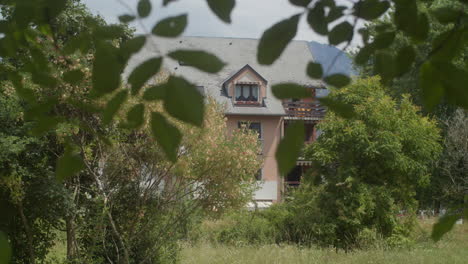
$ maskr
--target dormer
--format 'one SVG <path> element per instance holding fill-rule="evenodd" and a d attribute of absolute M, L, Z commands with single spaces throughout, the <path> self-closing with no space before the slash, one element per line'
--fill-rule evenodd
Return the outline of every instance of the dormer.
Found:
<path fill-rule="evenodd" d="M 227 95 L 232 99 L 233 105 L 238 106 L 256 106 L 260 107 L 264 106 L 263 98 L 266 98 L 267 82 L 265 78 L 264 78 L 250 66 L 247 64 L 227 80 L 223 84 L 223 88 Z"/>

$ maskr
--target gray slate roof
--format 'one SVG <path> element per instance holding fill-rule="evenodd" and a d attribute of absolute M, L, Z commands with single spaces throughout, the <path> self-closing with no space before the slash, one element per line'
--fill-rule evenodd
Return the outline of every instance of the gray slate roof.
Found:
<path fill-rule="evenodd" d="M 128 76 L 131 70 L 147 59 L 178 49 L 184 49 L 203 50 L 212 53 L 227 64 L 220 72 L 213 74 L 206 73 L 189 66 L 182 66 L 177 62 L 165 56 L 163 67 L 172 74 L 182 76 L 197 86 L 202 86 L 204 94 L 212 96 L 220 103 L 226 105 L 226 114 L 251 115 L 285 115 L 281 101 L 275 98 L 271 92 L 271 85 L 286 82 L 295 82 L 306 86 L 325 87 L 321 82 L 309 78 L 305 72 L 307 65 L 313 58 L 306 41 L 292 41 L 285 50 L 279 59 L 271 66 L 258 65 L 256 54 L 259 40 L 253 39 L 227 38 L 200 37 L 162 38 L 150 36 L 141 51 L 132 57 L 123 76 Z M 267 95 L 264 101 L 266 107 L 251 107 L 241 106 L 235 107 L 230 99 L 223 93 L 222 88 L 223 83 L 247 64 L 250 66 L 264 78 L 268 81 Z"/>

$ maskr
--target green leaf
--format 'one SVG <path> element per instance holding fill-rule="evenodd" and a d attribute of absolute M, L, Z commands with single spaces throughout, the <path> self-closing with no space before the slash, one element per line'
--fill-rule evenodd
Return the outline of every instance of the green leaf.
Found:
<path fill-rule="evenodd" d="M 213 12 L 218 18 L 227 23 L 231 23 L 231 15 L 232 11 L 235 6 L 235 0 L 207 0 L 208 5 Z"/>
<path fill-rule="evenodd" d="M 139 16 L 143 18 L 147 17 L 151 12 L 151 8 L 152 8 L 150 0 L 139 0 L 139 1 L 137 5 L 137 11 Z"/>
<path fill-rule="evenodd" d="M 309 89 L 301 85 L 294 83 L 283 83 L 281 84 L 273 85 L 271 89 L 274 96 L 279 99 L 284 99 L 291 98 L 298 99 L 303 98 L 312 97 L 312 93 L 311 89 Z"/>
<path fill-rule="evenodd" d="M 373 54 L 375 50 L 371 43 L 361 48 L 355 58 L 355 63 L 358 65 L 363 65 L 367 63 Z"/>
<path fill-rule="evenodd" d="M 416 26 L 418 22 L 418 11 L 416 1 L 396 0 L 395 3 L 394 21 L 398 29 L 399 29 L 410 35 L 410 36 L 416 32 Z"/>
<path fill-rule="evenodd" d="M 146 89 L 143 96 L 143 99 L 149 101 L 160 100 L 164 100 L 166 92 L 167 86 L 166 84 L 160 84 L 162 85 L 158 85 L 152 86 Z"/>
<path fill-rule="evenodd" d="M 329 43 L 332 45 L 337 45 L 343 42 L 350 41 L 352 41 L 351 40 L 353 36 L 353 26 L 348 22 L 346 21 L 339 24 L 333 28 L 330 32 L 328 36 Z"/>
<path fill-rule="evenodd" d="M 377 35 L 375 39 L 372 44 L 375 49 L 384 49 L 389 47 L 393 42 L 395 38 L 395 32 L 391 31 L 389 32 L 383 32 Z"/>
<path fill-rule="evenodd" d="M 184 14 L 183 15 L 175 16 L 166 18 L 160 21 L 153 27 L 152 32 L 153 34 L 164 37 L 176 37 L 182 34 L 185 29 L 187 25 L 187 16 L 188 15 Z"/>
<path fill-rule="evenodd" d="M 74 70 L 64 73 L 63 77 L 64 81 L 70 84 L 75 85 L 79 83 L 84 77 L 84 73 L 80 70 Z"/>
<path fill-rule="evenodd" d="M 307 67 L 307 69 L 306 71 L 308 76 L 314 79 L 318 79 L 322 78 L 323 74 L 323 71 L 322 66 L 320 63 L 310 62 Z"/>
<path fill-rule="evenodd" d="M 270 28 L 265 31 L 260 39 L 257 51 L 257 59 L 260 64 L 265 65 L 271 65 L 279 58 L 283 51 L 291 40 L 295 37 L 300 16 L 301 15 L 295 15 L 290 18 L 282 21 L 274 25 Z"/>
<path fill-rule="evenodd" d="M 223 68 L 225 64 L 219 59 L 214 55 L 211 54 L 204 51 L 194 50 L 177 50 L 172 52 L 167 55 L 175 60 L 180 61 L 189 66 L 191 66 L 203 71 L 211 73 L 217 73 Z"/>
<path fill-rule="evenodd" d="M 10 263 L 11 258 L 12 254 L 12 249 L 7 236 L 3 231 L 0 231 L 0 264 L 6 264 Z"/>
<path fill-rule="evenodd" d="M 379 18 L 382 15 L 389 9 L 390 5 L 391 4 L 387 1 L 371 0 L 366 0 L 362 1 L 358 1 L 354 6 L 354 14 L 358 17 L 362 18 L 366 20 L 371 20 Z"/>
<path fill-rule="evenodd" d="M 418 17 L 418 18 L 415 30 L 416 30 L 412 35 L 413 38 L 417 41 L 423 41 L 427 39 L 429 32 L 429 21 L 428 17 L 426 13 L 420 13 Z"/>
<path fill-rule="evenodd" d="M 461 11 L 453 8 L 452 7 L 444 6 L 431 11 L 431 14 L 436 17 L 436 18 L 440 23 L 444 24 L 453 23 L 457 21 L 462 14 Z"/>
<path fill-rule="evenodd" d="M 144 108 L 145 110 L 144 104 L 141 103 L 134 106 L 128 111 L 127 116 L 127 122 L 126 127 L 129 128 L 134 129 L 138 128 L 143 124 L 144 120 Z"/>
<path fill-rule="evenodd" d="M 377 73 L 381 76 L 383 83 L 385 83 L 391 80 L 395 75 L 396 69 L 396 65 L 394 57 L 388 52 L 378 52 L 375 57 L 375 63 L 374 68 L 376 73 Z"/>
<path fill-rule="evenodd" d="M 110 100 L 109 100 L 102 114 L 103 114 L 103 123 L 106 125 L 110 123 L 115 115 L 119 110 L 120 109 L 122 104 L 127 100 L 128 94 L 127 90 L 123 90 L 119 92 Z"/>
<path fill-rule="evenodd" d="M 165 117 L 158 113 L 154 112 L 153 111 L 151 119 L 151 124 L 152 134 L 155 139 L 159 144 L 163 150 L 170 161 L 175 162 L 177 159 L 177 155 L 182 136 L 178 128 L 173 125 L 167 121 Z"/>
<path fill-rule="evenodd" d="M 307 7 L 309 5 L 312 0 L 289 0 L 289 2 L 293 5 L 304 7 Z"/>
<path fill-rule="evenodd" d="M 323 35 L 327 35 L 328 33 L 328 21 L 325 17 L 325 12 L 323 4 L 319 3 L 317 3 L 309 12 L 307 18 L 308 23 L 314 31 L 318 34 Z"/>
<path fill-rule="evenodd" d="M 113 46 L 105 42 L 100 42 L 97 48 L 93 65 L 93 72 L 92 77 L 93 89 L 96 95 L 100 96 L 111 92 L 115 90 L 120 86 L 121 78 L 121 73 L 123 69 L 123 66 L 119 60 L 118 55 L 118 50 Z"/>
<path fill-rule="evenodd" d="M 416 55 L 414 48 L 410 45 L 401 48 L 398 52 L 396 60 L 396 76 L 401 76 L 404 74 L 409 71 L 415 59 Z"/>
<path fill-rule="evenodd" d="M 343 74 L 331 74 L 333 75 L 326 76 L 324 79 L 324 81 L 328 84 L 333 86 L 339 88 L 343 87 L 349 84 L 351 80 L 350 79 L 349 77 Z"/>
<path fill-rule="evenodd" d="M 456 57 L 465 46 L 464 38 L 468 33 L 461 29 L 457 29 L 453 28 L 442 33 L 435 37 L 434 41 L 432 43 L 432 52 L 431 60 L 449 61 Z"/>
<path fill-rule="evenodd" d="M 281 140 L 278 146 L 276 153 L 276 159 L 278 164 L 278 168 L 281 175 L 285 175 L 295 167 L 298 158 L 301 150 L 304 144 L 305 134 L 304 123 L 301 121 L 297 121 L 287 126 L 285 133 L 285 135 Z"/>
<path fill-rule="evenodd" d="M 458 215 L 446 215 L 442 217 L 441 217 L 436 224 L 435 223 L 432 230 L 431 237 L 435 242 L 439 241 L 442 237 L 442 236 L 448 232 L 453 229 L 453 227 L 456 222 L 462 216 Z"/>
<path fill-rule="evenodd" d="M 332 99 L 328 97 L 324 97 L 319 99 L 321 104 L 327 107 L 329 111 L 333 112 L 338 115 L 346 119 L 350 119 L 350 118 L 354 117 L 355 113 L 354 111 L 354 107 L 351 105 L 338 100 Z"/>
<path fill-rule="evenodd" d="M 468 91 L 467 87 L 468 81 L 468 70 L 457 67 L 452 63 L 436 61 L 434 64 L 435 68 L 438 73 L 440 77 L 441 82 L 444 88 L 444 91 L 448 102 L 451 104 L 462 107 L 468 110 Z"/>
<path fill-rule="evenodd" d="M 194 85 L 180 77 L 170 76 L 167 84 L 164 101 L 164 108 L 170 115 L 182 121 L 198 126 L 202 125 L 204 114 L 204 106 L 203 97 Z"/>
<path fill-rule="evenodd" d="M 31 134 L 35 136 L 41 136 L 57 127 L 59 123 L 63 122 L 63 119 L 58 117 L 43 115 L 45 116 L 40 116 L 31 130 Z"/>
<path fill-rule="evenodd" d="M 140 51 L 143 46 L 145 45 L 146 41 L 146 36 L 139 36 L 131 39 L 123 43 L 122 44 L 120 48 L 120 52 L 122 56 L 124 61 L 127 62 L 130 57 L 134 54 Z"/>
<path fill-rule="evenodd" d="M 146 61 L 136 67 L 129 76 L 128 81 L 131 85 L 132 93 L 133 95 L 137 95 L 140 90 L 147 81 L 152 77 L 156 75 L 159 71 L 162 63 L 162 57 L 156 57 L 158 58 L 153 58 Z"/>
<path fill-rule="evenodd" d="M 419 84 L 422 95 L 423 102 L 429 110 L 433 109 L 440 101 L 444 93 L 443 85 L 442 85 L 439 74 L 436 68 L 430 62 L 426 62 L 420 67 L 419 78 Z"/>
<path fill-rule="evenodd" d="M 345 6 L 337 6 L 335 7 L 330 7 L 330 12 L 329 10 L 328 14 L 326 18 L 326 21 L 329 23 L 334 21 L 342 17 L 343 17 L 343 11 L 347 9 L 347 7 Z"/>
<path fill-rule="evenodd" d="M 127 14 L 123 14 L 125 15 L 120 15 L 118 18 L 121 23 L 125 23 L 126 24 L 131 22 L 135 20 L 136 17 L 133 15 Z"/>
<path fill-rule="evenodd" d="M 61 182 L 80 172 L 84 168 L 84 164 L 82 159 L 80 155 L 72 150 L 70 146 L 67 146 L 62 156 L 58 159 L 56 167 L 56 179 Z"/>

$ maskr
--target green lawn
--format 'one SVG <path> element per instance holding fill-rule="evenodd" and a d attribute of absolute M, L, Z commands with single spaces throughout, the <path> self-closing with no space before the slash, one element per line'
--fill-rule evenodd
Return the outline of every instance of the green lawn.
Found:
<path fill-rule="evenodd" d="M 322 249 L 300 248 L 296 246 L 287 245 L 283 246 L 274 245 L 270 245 L 255 247 L 231 247 L 219 245 L 215 246 L 204 244 L 192 247 L 186 246 L 182 252 L 181 263 L 185 264 L 212 263 L 267 264 L 286 263 L 290 264 L 301 263 L 354 263 L 358 264 L 365 263 L 419 263 L 423 264 L 440 263 L 456 264 L 457 263 L 468 264 L 468 224 L 458 226 L 440 242 L 434 243 L 426 238 L 417 244 L 407 249 L 377 250 L 365 250 L 355 251 L 347 254 L 343 252 L 337 252 L 331 249 Z M 427 223 L 424 229 L 430 229 Z"/>

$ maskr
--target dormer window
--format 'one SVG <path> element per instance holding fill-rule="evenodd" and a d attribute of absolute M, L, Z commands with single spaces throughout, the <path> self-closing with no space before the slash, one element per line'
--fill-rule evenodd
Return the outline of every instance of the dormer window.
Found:
<path fill-rule="evenodd" d="M 258 102 L 259 94 L 259 85 L 255 84 L 236 84 L 235 89 L 235 100 L 237 101 L 254 102 Z"/>

